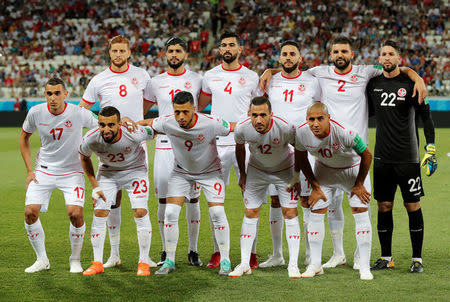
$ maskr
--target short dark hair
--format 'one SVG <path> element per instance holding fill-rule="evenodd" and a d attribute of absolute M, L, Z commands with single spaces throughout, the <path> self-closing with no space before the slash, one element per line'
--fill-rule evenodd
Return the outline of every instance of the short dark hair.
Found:
<path fill-rule="evenodd" d="M 265 97 L 256 97 L 251 100 L 250 106 L 254 105 L 257 106 L 265 104 L 267 104 L 270 113 L 272 109 L 270 101 Z"/>
<path fill-rule="evenodd" d="M 187 49 L 187 45 L 186 41 L 177 36 L 173 36 L 166 41 L 165 45 L 165 49 L 167 52 L 168 47 L 174 45 L 180 45 L 183 49 L 185 52 Z"/>
<path fill-rule="evenodd" d="M 400 48 L 396 41 L 391 40 L 388 40 L 384 41 L 381 45 L 381 47 L 389 46 L 393 48 L 394 48 L 398 55 L 399 53 L 400 55 Z"/>
<path fill-rule="evenodd" d="M 339 44 L 348 44 L 350 47 L 351 48 L 353 47 L 353 43 L 351 39 L 347 37 L 343 36 L 338 36 L 332 41 L 332 45 Z"/>
<path fill-rule="evenodd" d="M 63 89 L 66 90 L 66 87 L 64 81 L 62 79 L 55 77 L 51 78 L 50 78 L 45 85 L 45 87 L 48 85 L 54 86 L 58 85 L 62 85 Z"/>
<path fill-rule="evenodd" d="M 178 104 L 180 105 L 185 104 L 189 102 L 191 105 L 195 106 L 195 104 L 193 96 L 190 92 L 186 91 L 181 91 L 177 93 L 176 93 L 173 100 L 173 104 Z"/>
<path fill-rule="evenodd" d="M 280 50 L 285 46 L 290 45 L 296 47 L 300 53 L 300 48 L 299 44 L 295 41 L 291 40 L 287 40 L 285 41 L 281 44 Z"/>
<path fill-rule="evenodd" d="M 110 117 L 116 115 L 118 119 L 119 122 L 121 118 L 120 113 L 118 109 L 112 106 L 105 106 L 107 107 L 103 107 L 99 112 L 99 115 L 107 117 Z"/>
<path fill-rule="evenodd" d="M 226 31 L 222 33 L 219 39 L 220 39 L 221 42 L 223 39 L 230 38 L 234 38 L 232 37 L 236 38 L 237 44 L 240 45 L 240 40 L 239 36 L 236 33 L 232 32 Z"/>

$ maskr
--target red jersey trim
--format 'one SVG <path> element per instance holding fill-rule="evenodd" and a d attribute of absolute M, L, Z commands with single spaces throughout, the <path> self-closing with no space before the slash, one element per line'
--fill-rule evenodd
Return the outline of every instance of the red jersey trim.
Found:
<path fill-rule="evenodd" d="M 97 102 L 93 101 L 95 102 L 91 102 L 83 98 L 82 97 L 82 101 L 83 101 L 89 104 L 94 104 Z"/>
<path fill-rule="evenodd" d="M 136 169 L 143 167 L 146 167 L 146 165 L 145 164 L 135 167 L 124 169 L 99 169 L 99 171 L 124 171 Z M 110 167 L 113 168 L 115 167 Z"/>
<path fill-rule="evenodd" d="M 172 74 L 167 71 L 166 73 L 170 76 L 180 76 L 185 74 L 187 70 L 186 67 L 183 72 L 180 74 Z"/>
<path fill-rule="evenodd" d="M 335 124 L 336 124 L 342 128 L 343 129 L 345 129 L 345 127 L 344 127 L 334 120 L 332 119 L 329 120 L 334 123 Z"/>
<path fill-rule="evenodd" d="M 53 114 L 50 110 L 48 102 L 47 104 L 47 108 L 50 114 L 54 115 L 52 116 L 57 116 L 63 114 L 65 111 L 67 107 L 67 103 L 65 103 L 65 106 L 62 112 L 58 114 Z"/>
<path fill-rule="evenodd" d="M 212 94 L 205 92 L 202 90 L 201 89 L 201 94 L 205 95 L 206 96 L 211 96 Z"/>
<path fill-rule="evenodd" d="M 269 171 L 262 169 L 250 164 L 250 162 L 248 165 L 258 170 L 269 174 L 272 173 L 277 173 L 285 170 L 290 169 L 294 167 L 295 163 L 288 167 L 280 170 L 274 171 Z"/>
<path fill-rule="evenodd" d="M 193 128 L 197 123 L 199 118 L 197 113 L 195 113 L 196 119 L 194 123 L 191 127 L 185 129 L 187 129 L 188 130 Z"/>
<path fill-rule="evenodd" d="M 246 122 L 252 118 L 248 118 L 238 124 L 239 125 L 240 125 Z"/>
<path fill-rule="evenodd" d="M 300 128 L 308 124 L 308 122 L 305 122 L 305 123 L 299 126 L 298 128 Z"/>
<path fill-rule="evenodd" d="M 109 66 L 109 70 L 114 73 L 119 74 L 127 72 L 129 70 L 130 66 L 131 65 L 127 64 L 127 69 L 126 70 L 121 72 L 113 71 L 111 68 L 111 66 Z"/>
<path fill-rule="evenodd" d="M 35 170 L 35 172 L 39 172 L 47 175 L 54 176 L 66 176 L 79 173 L 80 174 L 85 174 L 82 172 L 73 172 L 62 174 L 53 174 L 45 172 L 41 170 Z"/>
<path fill-rule="evenodd" d="M 351 166 L 345 167 L 331 167 L 325 164 L 319 160 L 316 161 L 318 162 L 322 165 L 328 168 L 335 169 L 349 169 L 357 166 L 361 164 L 359 163 L 355 164 Z"/>
<path fill-rule="evenodd" d="M 212 117 L 202 113 L 197 113 L 200 114 L 205 117 L 211 119 L 215 119 Z"/>
<path fill-rule="evenodd" d="M 120 141 L 122 137 L 122 130 L 123 129 L 119 128 L 119 132 L 120 130 L 119 135 L 120 135 L 117 141 L 116 141 L 110 144 L 114 144 Z M 126 126 L 122 126 L 120 127 L 124 127 Z"/>
<path fill-rule="evenodd" d="M 326 136 L 322 138 L 325 138 L 329 136 L 331 132 L 331 124 L 329 121 L 329 130 Z"/>
<path fill-rule="evenodd" d="M 271 132 L 269 131 L 272 129 L 273 125 L 273 119 L 272 117 L 270 124 L 270 125 L 268 129 L 265 133 Z"/>
<path fill-rule="evenodd" d="M 22 132 L 27 134 L 31 135 L 32 133 L 25 131 L 22 127 Z"/>
<path fill-rule="evenodd" d="M 281 75 L 281 76 L 286 79 L 295 79 L 301 76 L 302 72 L 300 69 L 300 72 L 297 76 L 291 77 L 284 76 L 282 72 Z"/>
<path fill-rule="evenodd" d="M 219 168 L 217 169 L 212 171 L 200 173 L 190 173 L 184 172 L 174 169 L 173 171 L 177 173 L 191 175 L 198 175 L 207 174 L 219 171 L 221 171 L 221 168 Z"/>
<path fill-rule="evenodd" d="M 335 73 L 339 75 L 345 75 L 351 72 L 353 67 L 353 65 L 351 65 L 351 67 L 349 71 L 344 73 L 340 73 L 336 71 L 336 67 L 334 70 Z"/>
<path fill-rule="evenodd" d="M 84 154 L 79 151 L 78 152 L 79 154 L 84 156 L 87 157 L 91 157 Z"/>
<path fill-rule="evenodd" d="M 288 124 L 288 122 L 281 118 L 277 116 L 273 116 L 273 118 L 276 118 L 282 121 L 287 124 Z"/>
<path fill-rule="evenodd" d="M 157 102 L 153 101 L 152 101 L 145 98 L 142 99 L 146 102 L 148 102 L 154 104 Z"/>
<path fill-rule="evenodd" d="M 221 64 L 222 69 L 226 71 L 231 71 L 231 72 L 240 70 L 241 69 L 243 65 L 241 63 L 240 66 L 236 69 L 227 69 L 223 67 L 223 64 Z"/>
<path fill-rule="evenodd" d="M 99 128 L 96 129 L 96 130 L 86 136 L 88 137 L 95 133 L 95 132 L 99 131 Z"/>

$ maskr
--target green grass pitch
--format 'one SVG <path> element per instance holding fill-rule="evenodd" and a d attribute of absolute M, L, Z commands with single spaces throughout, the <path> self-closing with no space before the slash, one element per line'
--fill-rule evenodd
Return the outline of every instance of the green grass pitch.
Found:
<path fill-rule="evenodd" d="M 180 237 L 177 252 L 177 269 L 175 273 L 165 276 L 136 277 L 138 251 L 135 225 L 127 196 L 123 199 L 121 244 L 120 248 L 123 265 L 119 268 L 107 269 L 104 274 L 90 277 L 69 273 L 68 259 L 70 252 L 68 236 L 69 224 L 61 192 L 54 190 L 48 212 L 40 215 L 46 236 L 46 246 L 51 265 L 51 270 L 34 274 L 24 274 L 24 269 L 35 261 L 35 256 L 26 236 L 23 217 L 26 173 L 18 147 L 20 128 L 0 128 L 1 146 L 1 186 L 0 203 L 2 207 L 0 223 L 0 301 L 77 301 L 96 300 L 117 301 L 130 300 L 153 301 L 320 301 L 444 301 L 449 299 L 449 255 L 450 245 L 448 233 L 450 213 L 449 209 L 450 185 L 450 129 L 436 129 L 437 152 L 439 167 L 434 176 L 422 178 L 426 195 L 422 201 L 425 224 L 425 234 L 423 254 L 425 273 L 414 275 L 409 273 L 411 252 L 407 216 L 400 199 L 395 199 L 393 253 L 396 265 L 394 270 L 374 272 L 374 281 L 368 282 L 359 281 L 359 272 L 352 270 L 354 249 L 356 245 L 354 237 L 354 222 L 346 201 L 343 206 L 346 217 L 344 241 L 348 265 L 325 271 L 324 275 L 309 279 L 289 280 L 286 267 L 253 270 L 253 275 L 236 278 L 219 277 L 216 269 L 190 267 L 187 263 L 187 229 L 184 209 L 180 216 Z M 240 262 L 239 236 L 244 209 L 236 179 L 234 175 L 226 192 L 226 210 L 231 230 L 231 258 L 233 267 Z M 207 262 L 212 251 L 212 246 L 206 202 L 202 196 L 201 202 L 202 218 L 199 242 L 199 252 L 203 261 Z M 272 251 L 268 220 L 268 206 L 263 206 L 260 223 L 258 247 L 259 261 L 263 262 Z M 161 244 L 156 216 L 157 202 L 152 193 L 149 204 L 153 235 L 150 253 L 153 260 L 158 260 Z M 376 202 L 371 201 L 373 234 L 372 262 L 378 257 L 380 252 L 376 229 Z M 84 268 L 88 267 L 93 257 L 89 236 L 86 236 L 82 253 L 82 263 Z M 86 234 L 89 235 L 92 218 L 92 202 L 88 197 L 85 204 Z M 323 263 L 332 255 L 331 239 L 327 233 L 323 251 Z M 300 270 L 304 271 L 304 238 L 302 238 L 299 260 Z M 32 158 L 36 153 L 40 141 L 36 133 L 32 138 Z M 104 260 L 109 256 L 109 242 L 106 238 Z M 153 155 L 153 142 L 149 142 L 150 158 L 151 166 Z M 289 257 L 285 240 L 283 246 L 286 261 Z M 371 142 L 374 142 L 374 130 L 370 129 Z M 91 191 L 88 182 L 85 186 L 89 196 Z"/>

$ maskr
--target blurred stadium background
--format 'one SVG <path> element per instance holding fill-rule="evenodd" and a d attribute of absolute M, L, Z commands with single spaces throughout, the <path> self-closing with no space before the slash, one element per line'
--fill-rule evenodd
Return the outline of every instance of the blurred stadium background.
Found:
<path fill-rule="evenodd" d="M 328 47 L 333 36 L 343 34 L 354 39 L 355 64 L 376 64 L 380 42 L 387 38 L 397 40 L 402 48 L 402 65 L 411 67 L 422 76 L 428 87 L 432 109 L 440 114 L 450 112 L 450 68 L 449 51 L 450 47 L 449 18 L 450 9 L 448 1 L 419 0 L 313 1 L 293 1 L 255 0 L 243 1 L 203 0 L 173 1 L 73 0 L 69 1 L 5 0 L 0 2 L 0 114 L 8 118 L 0 119 L 3 126 L 19 126 L 25 115 L 4 114 L 5 111 L 24 110 L 42 101 L 43 84 L 55 74 L 63 78 L 68 85 L 70 101 L 78 102 L 91 78 L 109 65 L 107 49 L 108 39 L 120 33 L 130 39 L 132 51 L 131 63 L 147 70 L 151 77 L 165 71 L 164 42 L 174 33 L 188 41 L 190 56 L 188 65 L 191 70 L 202 73 L 220 63 L 217 38 L 221 30 L 226 29 L 239 33 L 243 47 L 242 64 L 259 73 L 269 67 L 276 67 L 280 42 L 287 39 L 298 40 L 302 47 L 303 69 L 328 63 Z M 449 126 L 440 122 L 441 118 L 437 118 L 437 126 Z"/>

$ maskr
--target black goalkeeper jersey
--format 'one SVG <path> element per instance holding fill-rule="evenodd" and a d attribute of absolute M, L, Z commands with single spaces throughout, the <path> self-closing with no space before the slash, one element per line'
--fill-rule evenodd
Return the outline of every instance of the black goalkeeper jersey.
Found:
<path fill-rule="evenodd" d="M 422 116 L 427 115 L 432 123 L 428 101 L 419 105 L 417 95 L 412 98 L 414 83 L 404 72 L 393 78 L 387 78 L 383 75 L 378 76 L 370 80 L 367 87 L 367 92 L 370 110 L 374 113 L 377 121 L 376 132 L 376 138 L 374 158 L 386 163 L 419 163 L 419 157 L 418 140 L 416 130 L 415 117 L 416 111 Z M 434 140 L 434 126 L 433 128 L 433 142 Z"/>

